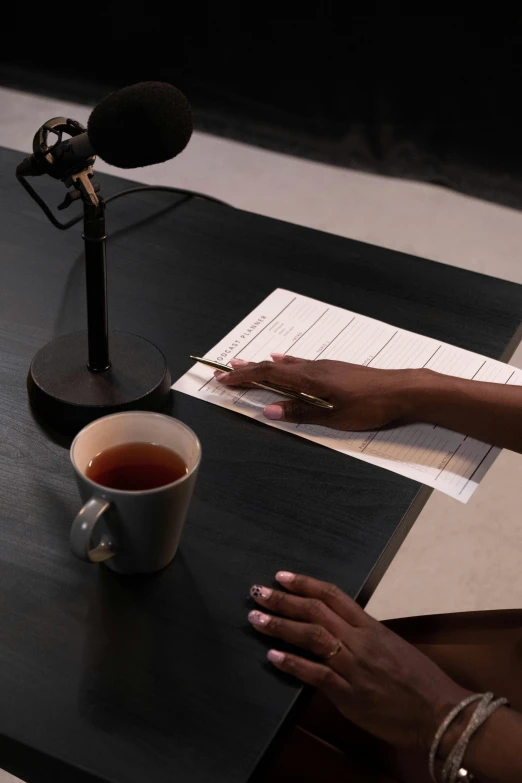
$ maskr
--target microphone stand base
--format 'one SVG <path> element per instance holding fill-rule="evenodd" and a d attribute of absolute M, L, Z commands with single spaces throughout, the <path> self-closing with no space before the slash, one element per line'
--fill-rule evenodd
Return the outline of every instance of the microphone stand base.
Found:
<path fill-rule="evenodd" d="M 92 372 L 87 365 L 88 345 L 87 332 L 79 332 L 60 337 L 44 346 L 33 358 L 27 380 L 29 399 L 34 415 L 40 423 L 60 434 L 73 435 L 90 422 L 105 415 L 128 410 L 161 411 L 166 405 L 170 396 L 171 379 L 164 355 L 157 347 L 144 338 L 125 332 L 111 331 L 109 335 L 111 367 L 103 372 Z"/>

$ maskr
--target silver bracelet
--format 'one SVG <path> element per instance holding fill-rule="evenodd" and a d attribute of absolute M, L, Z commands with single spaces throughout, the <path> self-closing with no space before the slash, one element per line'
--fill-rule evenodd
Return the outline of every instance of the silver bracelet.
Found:
<path fill-rule="evenodd" d="M 457 783 L 458 779 L 462 780 L 461 767 L 470 739 L 475 733 L 489 718 L 497 709 L 508 704 L 508 700 L 502 697 L 492 702 L 492 694 L 488 693 L 483 698 L 475 710 L 471 719 L 457 742 L 449 754 L 442 771 L 442 783 Z"/>
<path fill-rule="evenodd" d="M 437 783 L 435 775 L 435 760 L 439 745 L 443 736 L 451 724 L 455 719 L 467 706 L 475 701 L 482 700 L 484 696 L 488 695 L 492 698 L 493 694 L 472 694 L 464 699 L 451 710 L 440 726 L 436 733 L 430 749 L 429 758 L 429 772 L 433 781 Z"/>

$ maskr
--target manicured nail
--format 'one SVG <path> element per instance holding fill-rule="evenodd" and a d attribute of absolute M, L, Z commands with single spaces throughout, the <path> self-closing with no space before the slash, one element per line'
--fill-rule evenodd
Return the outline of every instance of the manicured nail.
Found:
<path fill-rule="evenodd" d="M 285 358 L 285 354 L 279 353 L 271 353 L 270 355 L 273 360 L 276 361 L 280 360 L 284 358 Z"/>
<path fill-rule="evenodd" d="M 248 613 L 248 618 L 249 622 L 254 625 L 266 626 L 270 622 L 271 616 L 260 612 L 255 610 L 252 611 Z"/>
<path fill-rule="evenodd" d="M 272 404 L 264 407 L 264 416 L 269 419 L 274 420 L 281 420 L 283 417 L 283 410 L 281 406 L 276 404 Z"/>
<path fill-rule="evenodd" d="M 228 374 L 227 372 L 223 372 L 216 370 L 214 374 L 215 379 L 218 381 L 222 381 Z"/>
<path fill-rule="evenodd" d="M 255 598 L 269 599 L 272 594 L 273 590 L 267 587 L 259 585 L 253 585 L 250 591 L 251 596 Z"/>
<path fill-rule="evenodd" d="M 277 581 L 283 584 L 287 584 L 293 581 L 295 577 L 294 573 L 286 571 L 278 571 L 275 577 Z"/>
<path fill-rule="evenodd" d="M 267 657 L 269 661 L 275 664 L 279 664 L 283 662 L 285 658 L 285 654 L 277 650 L 272 649 L 267 653 Z"/>
<path fill-rule="evenodd" d="M 235 368 L 235 367 L 239 367 L 247 365 L 248 363 L 247 361 L 240 359 L 234 358 L 230 360 L 230 365 Z"/>

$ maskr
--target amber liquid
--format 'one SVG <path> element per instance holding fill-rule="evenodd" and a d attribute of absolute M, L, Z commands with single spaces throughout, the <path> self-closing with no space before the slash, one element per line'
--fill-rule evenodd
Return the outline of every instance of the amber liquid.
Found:
<path fill-rule="evenodd" d="M 129 491 L 140 491 L 158 488 L 178 480 L 188 473 L 187 466 L 180 456 L 170 449 L 153 443 L 135 442 L 112 447 L 105 450 L 94 457 L 90 462 L 86 471 L 86 476 L 93 481 L 108 488 Z"/>

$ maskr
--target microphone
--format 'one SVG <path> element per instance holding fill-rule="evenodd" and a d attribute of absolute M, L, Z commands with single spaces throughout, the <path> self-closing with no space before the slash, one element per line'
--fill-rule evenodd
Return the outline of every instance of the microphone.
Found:
<path fill-rule="evenodd" d="M 39 129 L 33 140 L 33 152 L 17 168 L 17 178 L 55 225 L 63 229 L 70 225 L 58 223 L 47 206 L 25 178 L 46 173 L 72 187 L 59 210 L 81 197 L 83 205 L 87 307 L 87 332 L 78 332 L 57 338 L 40 349 L 32 360 L 27 382 L 31 407 L 40 421 L 61 433 L 73 433 L 100 416 L 127 410 L 162 410 L 169 401 L 171 378 L 165 358 L 156 346 L 135 334 L 109 330 L 107 304 L 105 202 L 96 195 L 99 189 L 91 180 L 96 156 L 117 167 L 128 169 L 164 162 L 178 155 L 186 146 L 192 134 L 192 112 L 186 97 L 172 85 L 159 82 L 144 82 L 121 89 L 107 96 L 92 111 L 86 129 L 77 121 L 60 117 L 50 120 Z M 49 147 L 52 137 L 56 142 Z"/>
<path fill-rule="evenodd" d="M 146 166 L 166 161 L 177 156 L 187 145 L 193 130 L 192 114 L 190 104 L 182 92 L 170 84 L 159 82 L 141 82 L 121 89 L 105 97 L 93 110 L 88 121 L 87 130 L 78 122 L 63 118 L 55 118 L 42 126 L 35 136 L 33 144 L 33 155 L 26 157 L 17 168 L 17 175 L 24 177 L 41 175 L 47 172 L 57 179 L 63 179 L 83 166 L 93 164 L 95 156 L 116 167 L 128 169 Z M 49 148 L 47 144 L 49 133 L 58 133 L 58 142 Z M 62 132 L 75 134 L 65 140 L 61 140 Z"/>
<path fill-rule="evenodd" d="M 189 142 L 193 128 L 191 107 L 183 93 L 169 84 L 158 82 L 143 82 L 122 89 L 109 95 L 96 106 L 89 117 L 87 129 L 89 140 L 95 153 L 108 164 L 127 169 L 161 163 L 177 156 Z"/>

